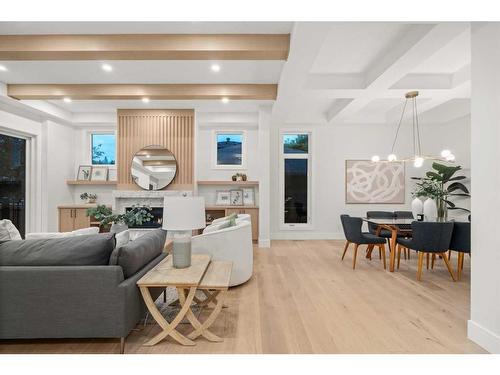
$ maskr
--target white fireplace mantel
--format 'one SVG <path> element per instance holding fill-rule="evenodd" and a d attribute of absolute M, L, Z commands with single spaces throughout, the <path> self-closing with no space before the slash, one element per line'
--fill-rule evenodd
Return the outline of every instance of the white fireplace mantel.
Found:
<path fill-rule="evenodd" d="M 142 191 L 114 190 L 112 194 L 114 200 L 114 204 L 113 206 L 116 213 L 124 213 L 126 207 L 130 207 L 133 205 L 148 205 L 152 207 L 163 207 L 163 201 L 165 196 L 191 196 L 193 191 L 168 190 L 150 191 L 146 190 Z"/>

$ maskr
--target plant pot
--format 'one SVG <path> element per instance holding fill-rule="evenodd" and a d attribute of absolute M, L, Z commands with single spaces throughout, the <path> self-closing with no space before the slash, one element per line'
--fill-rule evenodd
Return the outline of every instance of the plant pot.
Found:
<path fill-rule="evenodd" d="M 92 204 L 96 203 L 96 198 L 90 199 L 92 198 L 88 198 L 87 201 L 88 204 Z"/>
<path fill-rule="evenodd" d="M 423 203 L 421 199 L 417 197 L 411 202 L 411 208 L 413 216 L 416 220 L 418 217 L 418 215 L 423 213 Z"/>
<path fill-rule="evenodd" d="M 424 202 L 423 206 L 423 210 L 424 216 L 426 221 L 435 220 L 437 217 L 437 207 L 436 203 L 433 199 L 429 198 Z"/>
<path fill-rule="evenodd" d="M 123 223 L 114 223 L 111 225 L 110 232 L 111 233 L 119 233 L 124 231 L 128 229 L 128 225 Z"/>
<path fill-rule="evenodd" d="M 446 202 L 442 199 L 438 199 L 437 204 L 437 216 L 438 220 L 445 221 L 447 220 L 448 210 Z"/>
<path fill-rule="evenodd" d="M 247 181 L 247 177 L 248 176 L 244 175 L 240 178 L 242 178 L 242 181 Z"/>
<path fill-rule="evenodd" d="M 237 181 L 237 176 L 232 176 L 232 181 Z"/>

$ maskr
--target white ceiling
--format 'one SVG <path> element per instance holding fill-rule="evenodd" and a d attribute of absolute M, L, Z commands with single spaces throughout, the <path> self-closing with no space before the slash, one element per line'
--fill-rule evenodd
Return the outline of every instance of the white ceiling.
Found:
<path fill-rule="evenodd" d="M 194 108 L 201 113 L 249 113 L 258 111 L 259 106 L 273 104 L 273 122 L 281 124 L 312 123 L 393 123 L 400 114 L 406 90 L 420 90 L 419 109 L 427 121 L 444 121 L 468 113 L 470 92 L 470 25 L 466 23 L 351 23 L 343 22 L 255 23 L 191 22 L 123 23 L 0 23 L 0 34 L 68 33 L 291 33 L 290 55 L 287 61 L 218 61 L 222 71 L 215 73 L 210 70 L 211 61 L 108 61 L 115 68 L 110 74 L 101 70 L 99 61 L 5 61 L 0 63 L 8 68 L 7 72 L 0 71 L 0 82 L 9 83 L 279 83 L 277 102 L 263 101 L 232 101 L 225 104 L 218 101 L 152 101 L 146 104 L 139 101 L 85 101 L 37 103 L 38 108 L 49 106 L 80 115 L 112 113 L 118 108 Z"/>

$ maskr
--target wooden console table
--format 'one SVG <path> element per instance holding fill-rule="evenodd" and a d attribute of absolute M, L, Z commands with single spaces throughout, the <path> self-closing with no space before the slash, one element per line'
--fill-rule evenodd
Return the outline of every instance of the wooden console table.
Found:
<path fill-rule="evenodd" d="M 143 345 L 151 346 L 170 336 L 182 345 L 195 345 L 193 340 L 201 335 L 210 341 L 222 341 L 222 339 L 209 331 L 209 327 L 213 324 L 222 309 L 226 291 L 228 290 L 232 267 L 232 262 L 210 261 L 210 255 L 202 254 L 193 254 L 191 267 L 181 269 L 177 269 L 173 267 L 171 254 L 167 257 L 145 275 L 137 282 L 147 307 L 154 318 L 163 330 Z M 175 287 L 178 293 L 181 309 L 171 323 L 168 323 L 158 309 L 148 289 L 157 287 Z M 193 301 L 201 307 L 214 302 L 215 308 L 206 320 L 202 324 L 190 309 Z M 186 337 L 175 329 L 185 316 L 195 329 Z M 197 290 L 202 290 L 206 297 L 205 301 L 194 297 Z"/>

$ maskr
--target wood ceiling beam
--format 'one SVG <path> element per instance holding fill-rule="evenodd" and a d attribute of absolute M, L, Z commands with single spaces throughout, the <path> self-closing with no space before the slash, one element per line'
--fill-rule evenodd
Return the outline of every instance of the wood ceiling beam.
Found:
<path fill-rule="evenodd" d="M 277 84 L 271 84 L 8 84 L 7 89 L 7 95 L 13 98 L 23 100 L 53 100 L 67 97 L 76 100 L 139 100 L 146 97 L 152 100 L 216 100 L 224 98 L 231 100 L 275 100 L 277 95 Z"/>
<path fill-rule="evenodd" d="M 290 35 L 285 34 L 139 34 L 117 34 L 113 35 L 0 35 L 0 60 L 286 60 L 289 53 Z"/>

